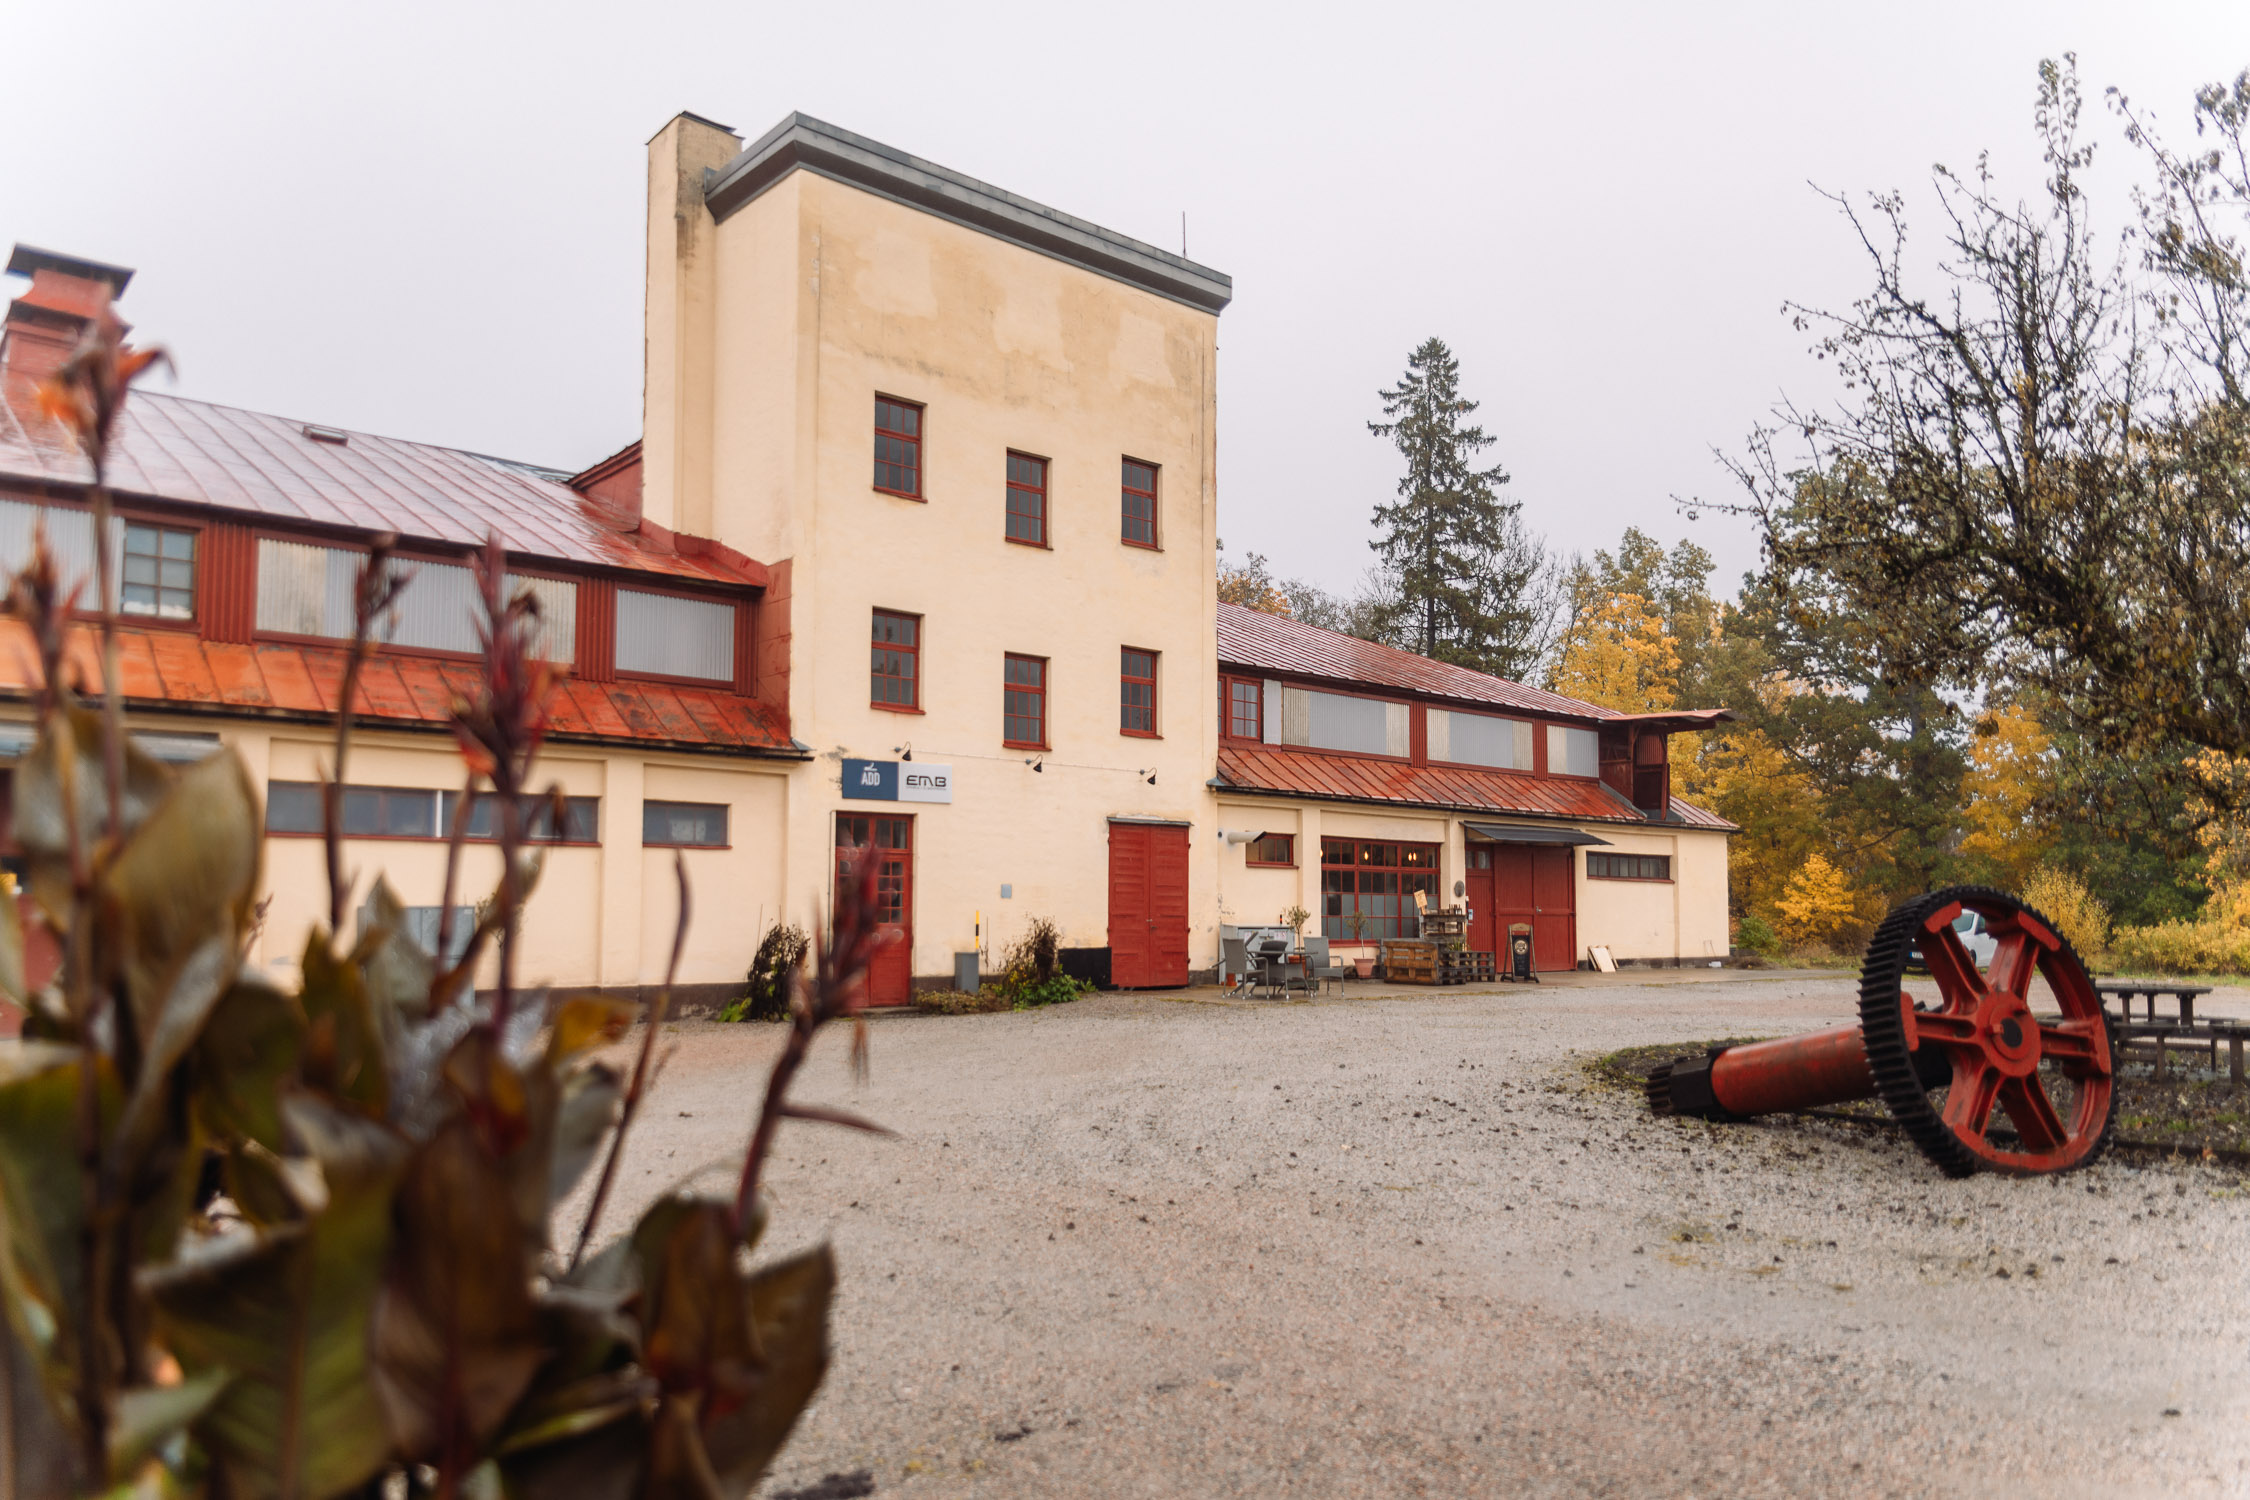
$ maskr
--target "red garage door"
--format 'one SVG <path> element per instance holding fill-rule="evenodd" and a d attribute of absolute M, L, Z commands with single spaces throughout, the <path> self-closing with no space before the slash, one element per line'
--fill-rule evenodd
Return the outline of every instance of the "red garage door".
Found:
<path fill-rule="evenodd" d="M 1180 987 L 1188 981 L 1188 828 L 1112 822 L 1109 831 L 1109 930 L 1112 982 L 1120 987 Z"/>

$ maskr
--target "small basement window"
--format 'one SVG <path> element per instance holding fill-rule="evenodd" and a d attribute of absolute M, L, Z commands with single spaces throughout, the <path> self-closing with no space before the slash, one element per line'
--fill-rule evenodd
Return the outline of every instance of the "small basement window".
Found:
<path fill-rule="evenodd" d="M 666 801 L 643 801 L 643 841 L 645 846 L 670 847 L 728 847 L 729 805 Z"/>
<path fill-rule="evenodd" d="M 348 785 L 342 789 L 341 821 L 343 834 L 349 837 L 438 838 L 438 793 L 434 790 Z M 317 783 L 270 781 L 267 799 L 267 833 L 317 836 L 323 832 L 321 789 Z"/>
<path fill-rule="evenodd" d="M 555 825 L 551 798 L 527 793 L 519 799 L 526 841 L 542 843 L 594 844 L 599 842 L 599 797 L 566 797 L 563 823 L 559 830 Z M 480 793 L 470 807 L 464 837 L 473 841 L 495 841 L 501 836 L 501 801 L 491 793 Z M 450 837 L 461 794 L 449 791 L 442 796 L 440 837 Z"/>
<path fill-rule="evenodd" d="M 1623 880 L 1670 881 L 1670 856 L 1658 856 L 1589 852 L 1587 856 L 1587 873 L 1590 878 Z"/>

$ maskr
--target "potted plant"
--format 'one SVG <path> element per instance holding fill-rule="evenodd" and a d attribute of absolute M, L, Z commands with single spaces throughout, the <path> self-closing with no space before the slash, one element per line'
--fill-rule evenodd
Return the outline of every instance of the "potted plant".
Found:
<path fill-rule="evenodd" d="M 1355 910 L 1344 916 L 1344 921 L 1351 934 L 1353 941 L 1361 949 L 1352 956 L 1357 976 L 1363 979 L 1373 978 L 1376 958 L 1365 951 L 1364 935 L 1369 921 L 1364 913 Z"/>
<path fill-rule="evenodd" d="M 1300 905 L 1292 905 L 1279 913 L 1277 921 L 1291 929 L 1293 936 L 1301 938 L 1304 924 L 1312 916 L 1308 910 Z"/>

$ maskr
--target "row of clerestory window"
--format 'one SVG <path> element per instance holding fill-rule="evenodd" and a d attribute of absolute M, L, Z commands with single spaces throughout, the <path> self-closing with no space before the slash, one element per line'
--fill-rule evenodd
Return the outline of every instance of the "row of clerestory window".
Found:
<path fill-rule="evenodd" d="M 614 669 L 625 674 L 729 684 L 736 678 L 736 604 L 654 589 L 617 587 L 615 598 Z M 366 555 L 361 549 L 264 536 L 257 543 L 254 627 L 261 636 L 340 641 L 351 636 L 355 579 Z M 112 533 L 112 559 L 117 568 L 119 612 L 128 617 L 189 624 L 201 616 L 201 529 L 127 518 Z M 392 610 L 376 626 L 378 644 L 433 651 L 477 653 L 480 612 L 474 570 L 462 564 L 415 558 L 398 562 L 408 579 Z M 0 498 L 0 565 L 14 572 L 28 560 L 34 531 L 43 525 L 63 577 L 87 580 L 79 604 L 91 609 L 94 554 L 91 516 L 83 511 Z M 577 646 L 579 583 L 566 578 L 515 574 L 507 586 L 529 592 L 540 606 L 534 649 L 543 659 L 572 664 Z"/>
<path fill-rule="evenodd" d="M 423 840 L 450 839 L 459 820 L 461 836 L 470 842 L 491 842 L 501 837 L 503 800 L 485 792 L 464 808 L 458 791 L 350 784 L 340 788 L 339 829 L 345 837 Z M 645 799 L 642 804 L 642 843 L 647 847 L 729 847 L 729 804 Z M 526 794 L 519 803 L 524 838 L 530 843 L 591 845 L 600 843 L 600 798 L 588 796 L 563 797 L 559 811 L 553 798 Z M 268 783 L 266 832 L 279 836 L 319 836 L 325 827 L 321 785 L 313 782 L 274 780 Z"/>

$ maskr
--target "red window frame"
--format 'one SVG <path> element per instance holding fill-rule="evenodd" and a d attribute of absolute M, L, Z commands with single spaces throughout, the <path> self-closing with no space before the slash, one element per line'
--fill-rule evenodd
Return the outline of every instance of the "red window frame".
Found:
<path fill-rule="evenodd" d="M 167 524 L 131 516 L 120 516 L 120 552 L 119 615 L 137 620 L 161 620 L 180 625 L 192 625 L 200 621 L 201 528 Z M 173 538 L 186 538 L 188 550 L 185 559 L 188 580 L 184 589 L 164 581 L 169 566 L 184 561 L 170 556 L 165 546 Z M 157 551 L 153 554 L 133 552 L 134 531 L 154 534 Z M 167 596 L 185 593 L 186 614 L 168 616 L 163 611 Z M 151 590 L 148 607 L 137 609 L 129 596 L 135 588 Z M 153 565 L 150 578 L 137 581 L 134 577 L 136 560 Z"/>
<path fill-rule="evenodd" d="M 1048 496 L 1048 461 L 1043 458 L 1009 449 L 1007 461 L 1005 537 L 1011 543 L 1044 548 L 1048 546 L 1047 504 Z"/>
<path fill-rule="evenodd" d="M 877 608 L 872 610 L 870 706 L 894 712 L 922 713 L 920 696 L 919 643 L 921 615 Z M 892 626 L 892 634 L 886 638 L 885 629 L 887 622 Z"/>
<path fill-rule="evenodd" d="M 1667 855 L 1648 855 L 1592 852 L 1588 851 L 1586 874 L 1591 879 L 1639 881 L 1653 883 L 1670 883 L 1672 879 L 1671 857 Z"/>
<path fill-rule="evenodd" d="M 1224 723 L 1227 737 L 1262 742 L 1262 706 L 1263 680 L 1230 678 L 1222 678 Z"/>
<path fill-rule="evenodd" d="M 1254 867 L 1295 867 L 1294 835 L 1289 833 L 1263 832 L 1246 846 L 1246 863 Z"/>
<path fill-rule="evenodd" d="M 1130 736 L 1155 738 L 1160 736 L 1157 723 L 1157 675 L 1160 652 L 1127 646 L 1121 649 L 1120 669 L 1121 701 L 1120 733 Z"/>
<path fill-rule="evenodd" d="M 1046 709 L 1048 658 L 1006 653 L 1004 659 L 1003 745 L 1008 748 L 1043 750 L 1048 749 Z"/>
<path fill-rule="evenodd" d="M 1159 550 L 1158 509 L 1158 478 L 1160 466 L 1127 457 L 1121 462 L 1121 541 L 1127 545 Z"/>
<path fill-rule="evenodd" d="M 878 492 L 915 500 L 923 499 L 922 447 L 925 406 L 878 394 L 875 398 L 874 437 L 874 489 Z"/>

